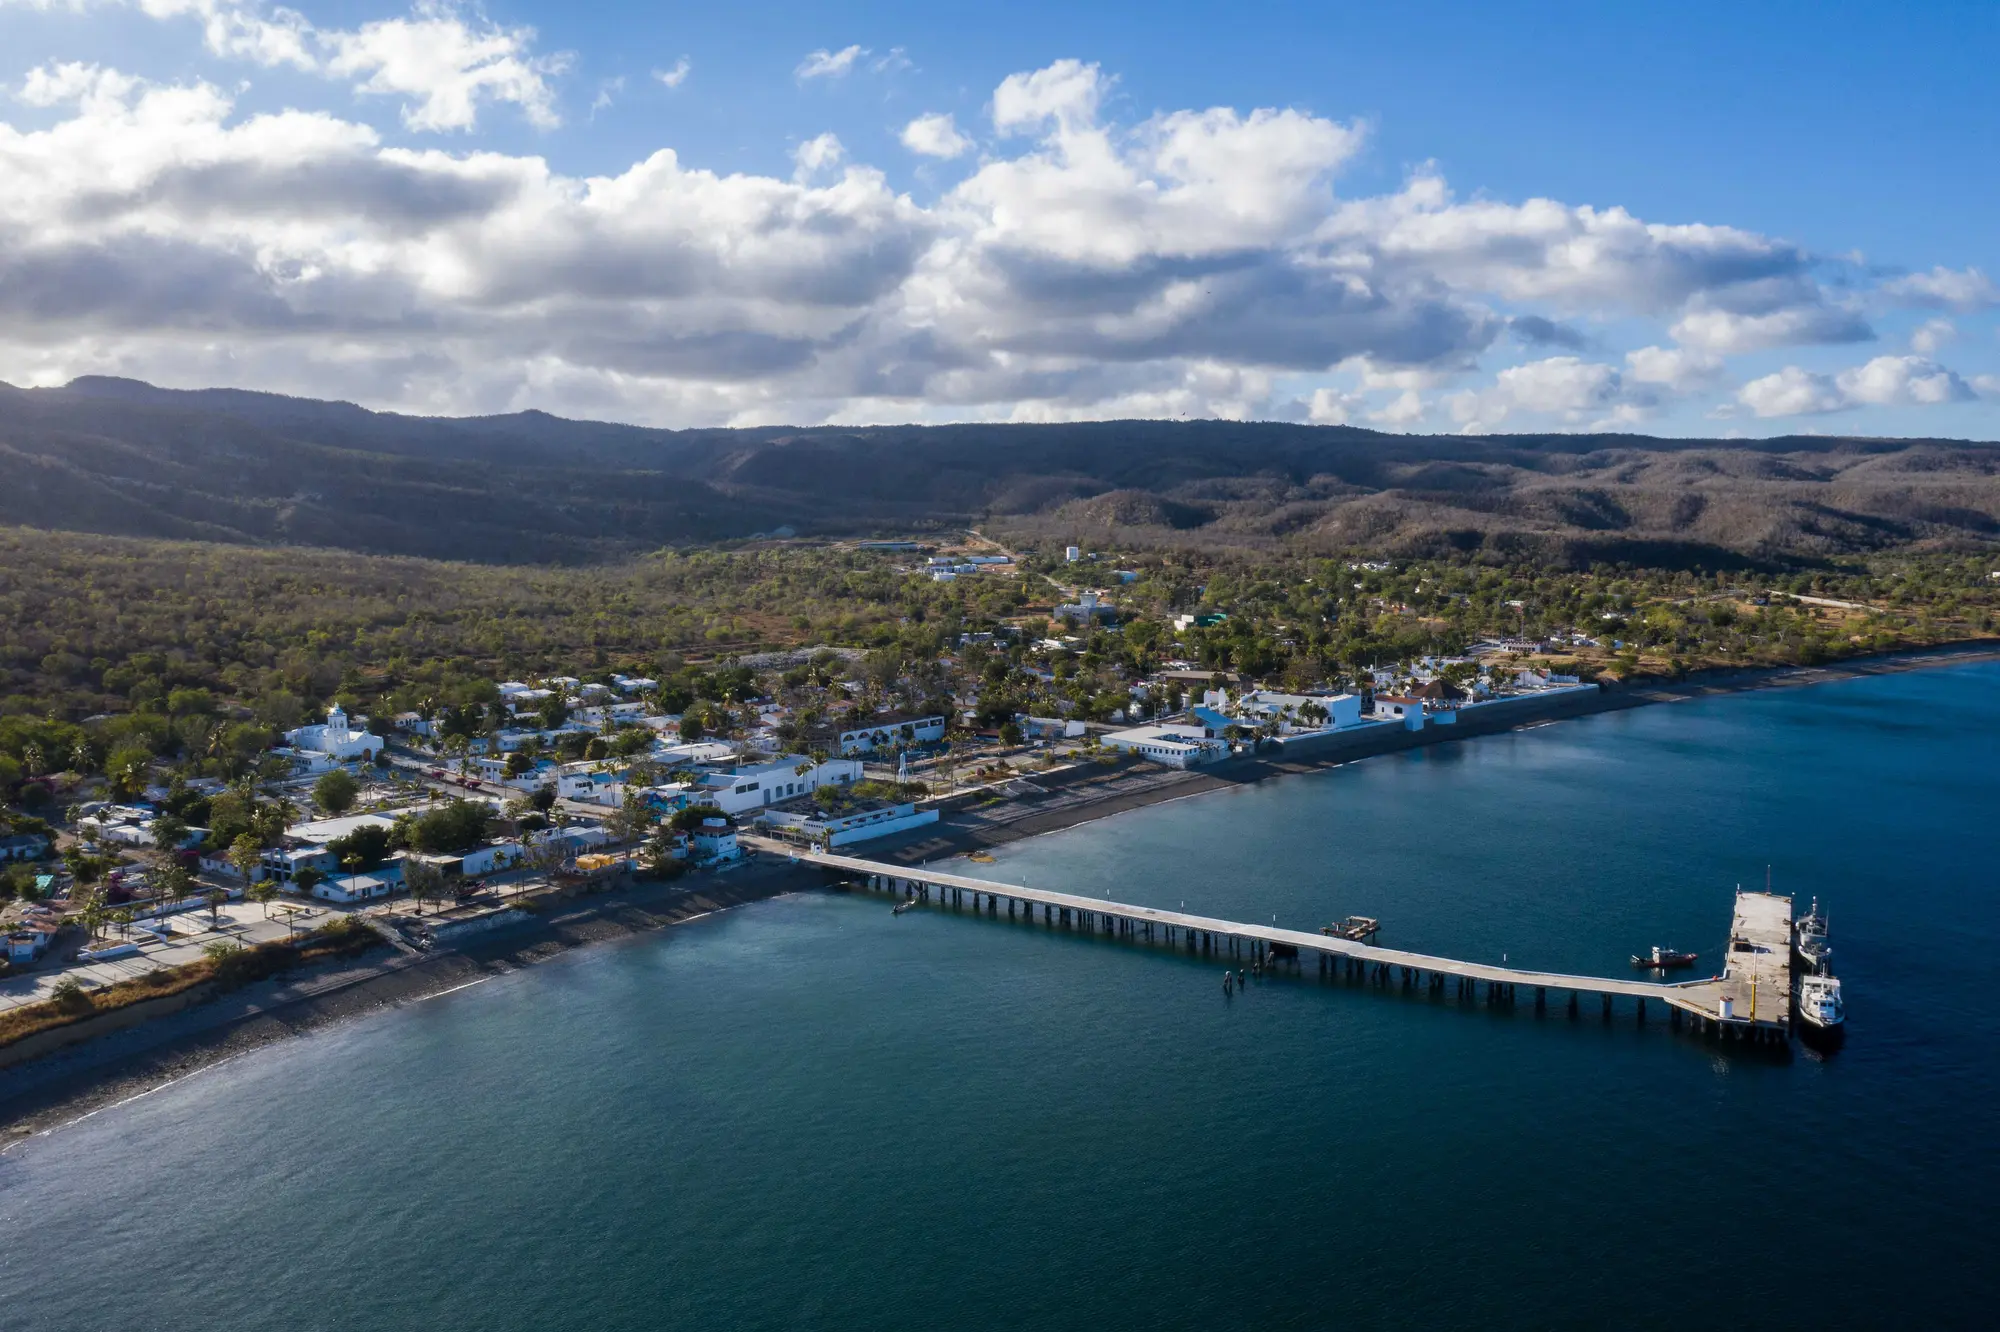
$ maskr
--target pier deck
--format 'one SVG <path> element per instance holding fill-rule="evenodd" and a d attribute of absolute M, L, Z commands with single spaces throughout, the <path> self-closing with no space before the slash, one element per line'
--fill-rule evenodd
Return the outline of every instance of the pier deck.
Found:
<path fill-rule="evenodd" d="M 1738 893 L 1727 965 L 1722 976 L 1677 983 L 1557 973 L 1466 961 L 1390 948 L 1307 931 L 1216 918 L 976 878 L 925 867 L 896 865 L 753 838 L 743 839 L 767 852 L 891 885 L 919 885 L 978 896 L 1076 914 L 1078 919 L 1124 922 L 1157 938 L 1246 942 L 1295 948 L 1301 958 L 1313 955 L 1476 984 L 1559 992 L 1658 1001 L 1728 1033 L 1755 1032 L 1762 1036 L 1789 1031 L 1790 899 L 1761 893 Z"/>
<path fill-rule="evenodd" d="M 1789 1031 L 1792 1001 L 1791 971 L 1793 899 L 1765 892 L 1738 892 L 1723 975 L 1712 983 L 1717 989 L 1707 1017 L 1715 1017 L 1721 999 L 1730 999 L 1735 1019 L 1759 1026 L 1776 1025 Z"/>

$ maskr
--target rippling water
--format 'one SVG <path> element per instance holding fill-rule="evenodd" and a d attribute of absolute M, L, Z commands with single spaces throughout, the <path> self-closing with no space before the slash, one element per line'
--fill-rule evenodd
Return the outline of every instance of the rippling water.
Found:
<path fill-rule="evenodd" d="M 1736 883 L 1823 898 L 1849 995 L 1850 1040 L 1834 1058 L 1746 1059 L 1666 1027 L 1471 1007 L 1302 979 L 1262 982 L 1226 1000 L 1213 962 L 940 911 L 891 916 L 883 899 L 806 893 L 558 961 L 263 1051 L 44 1137 L 0 1160 L 0 1328 L 420 1328 L 1520 1326 L 1985 1324 L 1992 1314 L 2000 1039 L 1988 979 L 2000 932 L 1995 900 L 2000 668 L 1981 666 L 1643 709 L 1453 745 L 1151 808 L 1009 848 L 984 875 L 1308 928 L 1350 911 L 1378 916 L 1395 946 L 1612 975 L 1653 942 L 1718 954 Z"/>

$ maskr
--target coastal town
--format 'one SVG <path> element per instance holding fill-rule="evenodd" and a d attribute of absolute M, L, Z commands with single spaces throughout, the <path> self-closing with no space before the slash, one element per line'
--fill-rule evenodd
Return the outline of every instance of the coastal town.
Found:
<path fill-rule="evenodd" d="M 596 650 L 555 669 L 502 677 L 438 662 L 398 683 L 394 674 L 324 677 L 323 694 L 231 697 L 142 657 L 90 668 L 105 689 L 126 689 L 128 708 L 78 720 L 0 716 L 0 777 L 7 787 L 0 1024 L 58 1039 L 112 1013 L 215 981 L 383 947 L 413 958 L 543 916 L 556 904 L 625 887 L 712 883 L 776 849 L 947 856 L 1227 780 L 1314 767 L 1591 710 L 1642 674 L 1685 671 L 1674 651 L 1708 633 L 1715 659 L 1886 645 L 1898 588 L 1873 605 L 1792 588 L 1681 580 L 1671 598 L 1616 581 L 1524 584 L 1425 562 L 1323 561 L 1292 586 L 1218 575 L 1192 586 L 1173 559 L 1065 546 L 1016 550 L 971 531 L 956 540 L 867 539 L 846 548 L 885 599 L 917 586 L 944 592 L 952 612 L 940 627 L 919 598 L 868 647 L 834 640 L 752 651 L 615 660 Z"/>
<path fill-rule="evenodd" d="M 223 753 L 226 725 L 212 726 L 206 752 L 141 752 L 114 745 L 93 765 L 87 722 L 63 756 L 28 738 L 5 839 L 7 950 L 0 1011 L 91 1009 L 179 970 L 212 969 L 242 950 L 296 948 L 331 931 L 364 928 L 390 947 L 418 951 L 528 918 L 537 900 L 640 880 L 726 873 L 753 855 L 746 836 L 824 850 L 907 840 L 957 811 L 988 821 L 1059 783 L 1136 771 L 1127 786 L 1242 761 L 1364 753 L 1384 739 L 1448 738 L 1459 725 L 1597 692 L 1597 683 L 1549 666 L 1552 642 L 1495 639 L 1302 686 L 1208 665 L 1173 648 L 1228 619 L 1225 610 L 1152 622 L 1127 615 L 1117 595 L 1136 575 L 1111 569 L 1097 587 L 1056 579 L 1050 612 L 965 632 L 935 661 L 890 664 L 862 649 L 808 646 L 644 673 L 606 669 L 459 683 L 450 701 L 362 715 L 336 699 L 256 752 Z M 931 580 L 1023 576 L 1011 554 L 928 553 L 915 542 L 878 542 L 909 576 Z M 1161 653 L 1149 671 L 1107 660 L 1106 647 L 1131 629 Z M 179 698 L 169 702 L 222 723 L 228 704 Z M 1095 574 L 1087 553 L 1070 547 L 1062 564 Z"/>

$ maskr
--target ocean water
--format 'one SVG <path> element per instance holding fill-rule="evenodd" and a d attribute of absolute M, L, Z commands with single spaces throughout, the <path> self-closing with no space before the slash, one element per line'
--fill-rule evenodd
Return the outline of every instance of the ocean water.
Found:
<path fill-rule="evenodd" d="M 985 876 L 1308 927 L 1349 912 L 1378 916 L 1395 946 L 1616 975 L 1653 942 L 1718 954 L 1737 883 L 1822 899 L 1850 1001 L 1846 1047 L 1774 1062 L 1630 1018 L 1493 1009 L 1301 978 L 1260 981 L 1225 999 L 1215 962 L 942 910 L 891 915 L 884 898 L 806 892 L 591 951 L 261 1051 L 55 1132 L 0 1157 L 0 1329 L 1095 1328 L 1341 1327 L 1990 1326 L 2000 1283 L 1991 1255 L 2000 1188 L 2000 1027 L 1993 999 L 2000 798 L 2000 669 L 1982 665 L 1648 708 L 1455 744 L 1138 811 L 1006 849 Z"/>

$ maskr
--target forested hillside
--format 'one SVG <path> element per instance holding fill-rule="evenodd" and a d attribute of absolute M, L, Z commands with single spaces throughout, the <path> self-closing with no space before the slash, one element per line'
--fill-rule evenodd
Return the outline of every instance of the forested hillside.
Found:
<path fill-rule="evenodd" d="M 2000 444 L 1799 437 L 1763 441 L 1665 440 L 1634 436 L 1421 437 L 1279 423 L 1133 421 L 1068 424 L 672 431 L 564 420 L 533 412 L 491 418 L 424 419 L 230 389 L 175 393 L 124 380 L 84 379 L 59 390 L 0 389 L 0 522 L 95 533 L 314 546 L 498 563 L 580 563 L 785 529 L 807 536 L 937 530 L 977 522 L 1022 539 L 1110 541 L 1137 547 L 1203 546 L 1438 555 L 1476 551 L 1573 565 L 1602 559 L 1685 567 L 1806 560 L 1905 548 L 1974 550 L 2000 540 Z"/>

